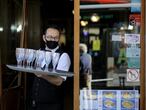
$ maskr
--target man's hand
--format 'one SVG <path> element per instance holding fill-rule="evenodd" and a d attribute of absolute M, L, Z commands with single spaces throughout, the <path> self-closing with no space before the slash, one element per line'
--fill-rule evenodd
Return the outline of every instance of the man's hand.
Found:
<path fill-rule="evenodd" d="M 36 76 L 41 78 L 42 76 L 43 75 L 39 73 L 35 73 Z"/>

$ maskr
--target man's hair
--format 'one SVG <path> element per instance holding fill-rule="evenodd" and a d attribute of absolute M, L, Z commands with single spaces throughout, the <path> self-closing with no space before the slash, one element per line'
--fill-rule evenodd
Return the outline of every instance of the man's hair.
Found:
<path fill-rule="evenodd" d="M 87 45 L 84 43 L 80 43 L 80 45 L 79 45 L 81 50 L 85 53 L 87 53 L 88 49 L 87 50 Z"/>
<path fill-rule="evenodd" d="M 58 25 L 52 24 L 50 25 L 49 24 L 46 30 L 45 31 L 45 35 L 46 33 L 48 28 L 52 28 L 58 30 L 60 35 L 61 31 L 61 29 Z"/>

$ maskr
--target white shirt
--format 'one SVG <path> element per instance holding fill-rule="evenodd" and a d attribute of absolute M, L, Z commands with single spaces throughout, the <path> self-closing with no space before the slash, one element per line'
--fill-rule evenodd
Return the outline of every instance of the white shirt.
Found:
<path fill-rule="evenodd" d="M 66 53 L 62 53 L 60 57 L 57 65 L 56 70 L 58 70 L 67 71 L 65 72 L 69 71 L 70 65 L 71 65 L 71 61 L 69 55 Z M 41 67 L 45 67 L 43 66 L 47 63 L 45 63 L 45 59 L 44 59 L 41 65 Z M 65 76 L 59 76 L 62 77 L 65 81 L 67 77 Z"/>
<path fill-rule="evenodd" d="M 59 62 L 58 60 L 58 64 L 56 70 L 69 71 L 69 70 L 71 63 L 69 55 L 67 53 L 63 53 L 60 57 Z M 66 80 L 66 76 L 60 76 L 65 80 Z"/>

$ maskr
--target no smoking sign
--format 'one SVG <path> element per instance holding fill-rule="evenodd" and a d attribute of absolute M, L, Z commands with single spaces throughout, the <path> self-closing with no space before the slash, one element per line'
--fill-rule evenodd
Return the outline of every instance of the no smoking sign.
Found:
<path fill-rule="evenodd" d="M 127 81 L 130 82 L 139 82 L 140 80 L 140 78 L 139 69 L 127 69 Z"/>

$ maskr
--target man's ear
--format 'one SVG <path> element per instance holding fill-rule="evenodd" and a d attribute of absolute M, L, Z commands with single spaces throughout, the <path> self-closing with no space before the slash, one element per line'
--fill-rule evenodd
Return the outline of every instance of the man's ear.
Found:
<path fill-rule="evenodd" d="M 45 35 L 43 35 L 43 41 L 46 43 Z"/>

